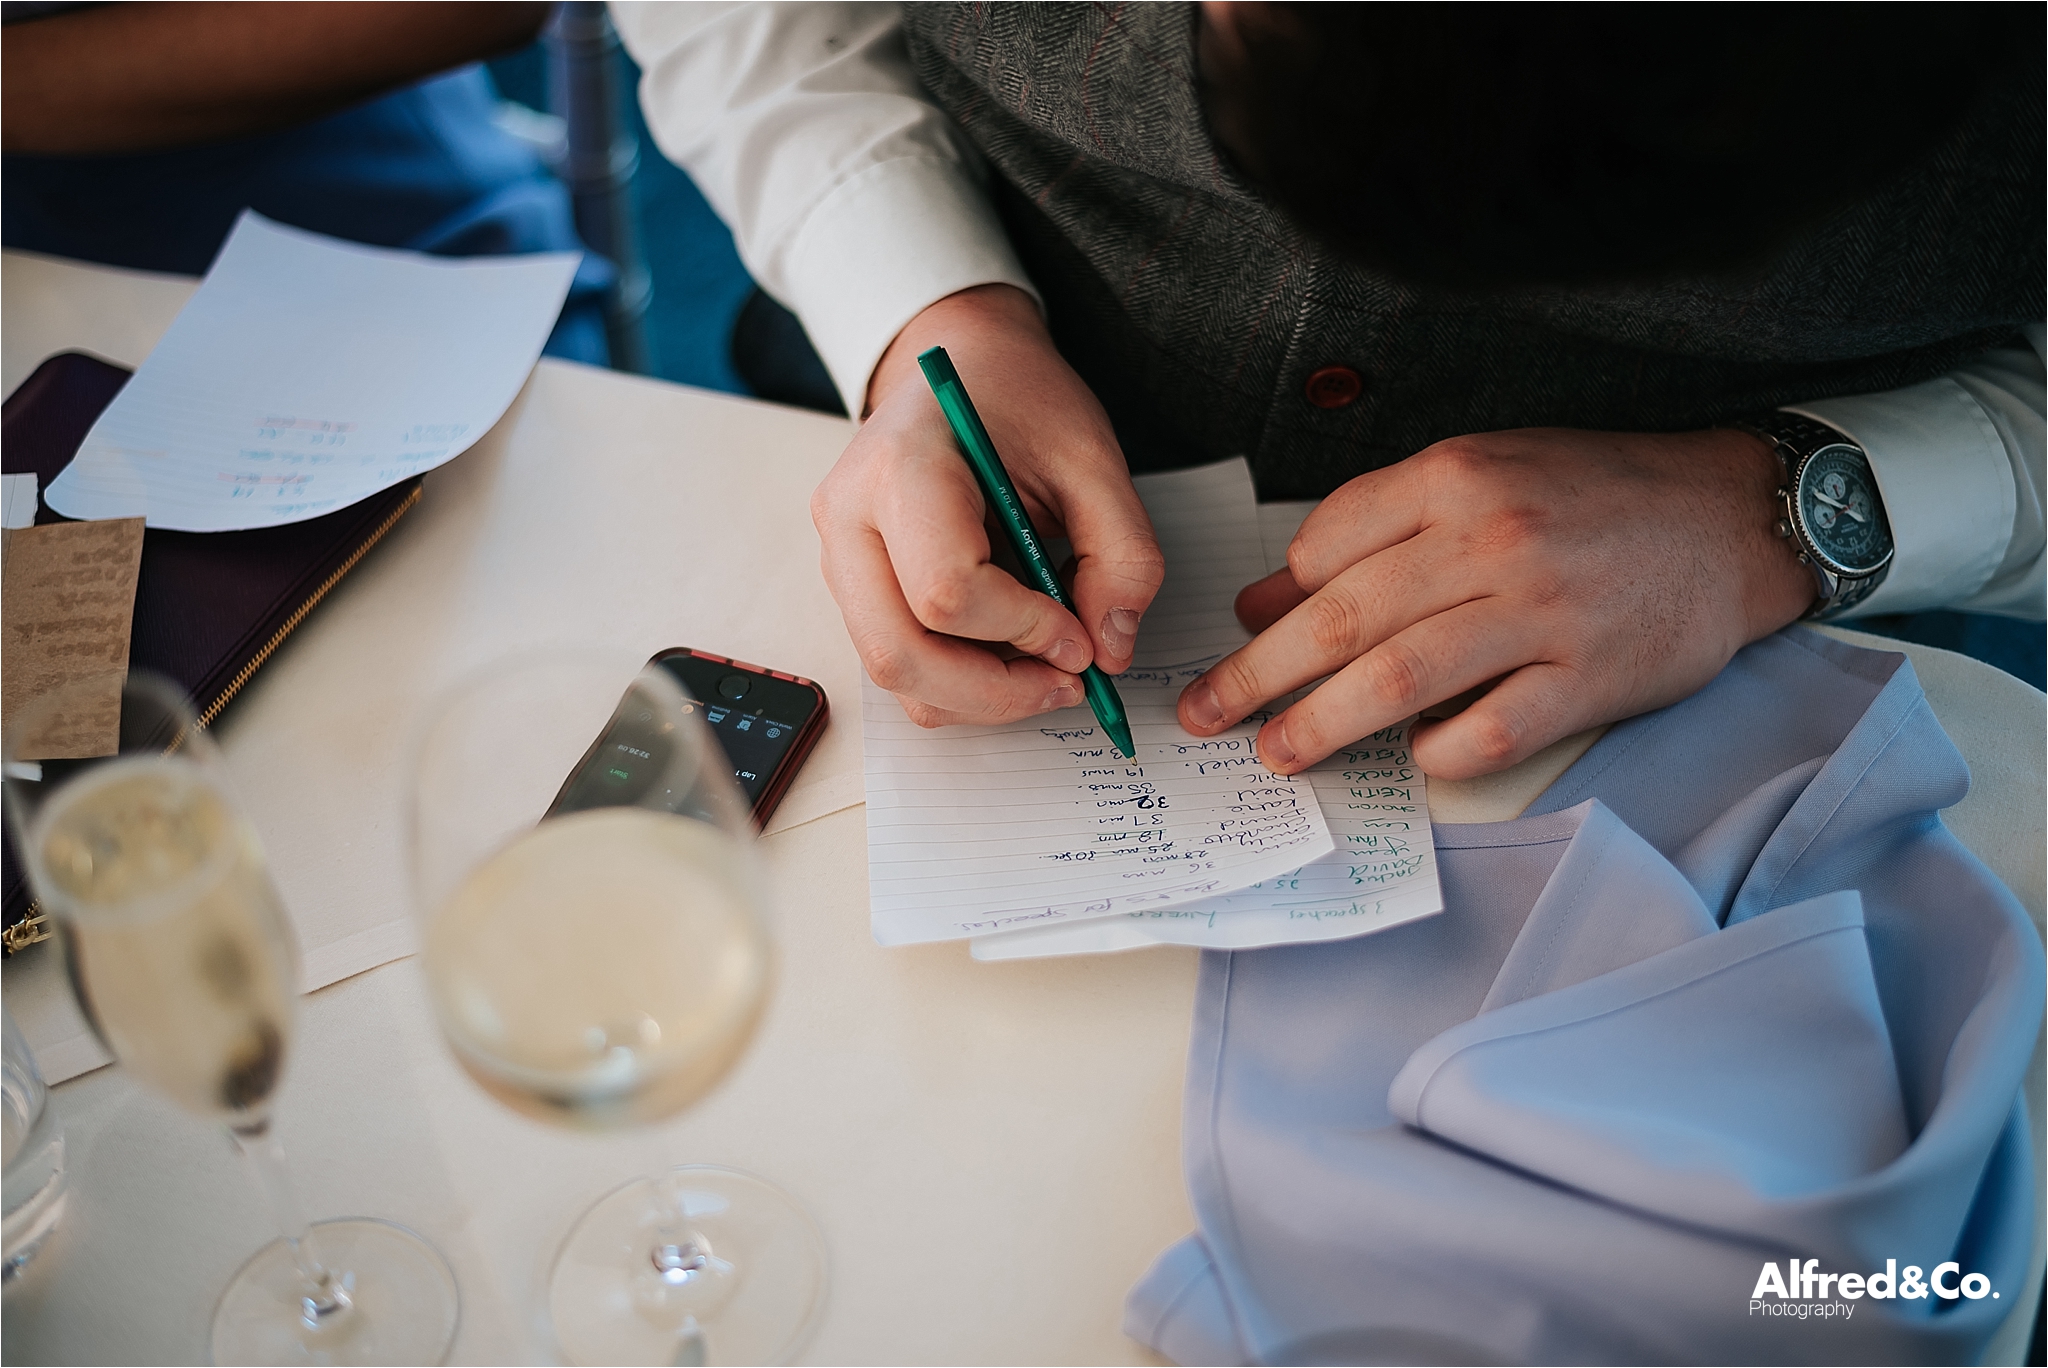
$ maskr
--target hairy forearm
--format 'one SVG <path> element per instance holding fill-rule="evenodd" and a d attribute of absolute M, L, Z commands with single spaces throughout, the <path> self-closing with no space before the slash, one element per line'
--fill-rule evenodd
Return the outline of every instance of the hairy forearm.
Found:
<path fill-rule="evenodd" d="M 246 135 L 314 118 L 410 81 L 529 42 L 547 16 L 549 6 L 535 3 L 237 3 L 193 0 L 188 3 L 131 3 L 102 6 L 8 26 L 0 37 L 0 144 L 7 152 L 82 155 L 154 150 Z"/>

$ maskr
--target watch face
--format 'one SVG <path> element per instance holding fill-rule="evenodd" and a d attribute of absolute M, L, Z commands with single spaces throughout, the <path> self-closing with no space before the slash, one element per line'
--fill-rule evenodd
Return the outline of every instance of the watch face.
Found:
<path fill-rule="evenodd" d="M 1807 460 L 1801 472 L 1796 507 L 1807 535 L 1821 554 L 1823 563 L 1836 572 L 1853 575 L 1868 574 L 1886 563 L 1893 549 L 1892 535 L 1864 453 L 1852 446 L 1836 445 L 1822 448 Z"/>

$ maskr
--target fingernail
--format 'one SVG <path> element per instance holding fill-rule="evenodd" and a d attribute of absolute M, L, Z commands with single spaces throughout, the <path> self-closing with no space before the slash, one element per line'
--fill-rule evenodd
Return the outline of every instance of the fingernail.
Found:
<path fill-rule="evenodd" d="M 1071 673 L 1078 673 L 1088 665 L 1088 655 L 1079 643 L 1070 638 L 1062 638 L 1042 657 L 1056 668 Z"/>
<path fill-rule="evenodd" d="M 1269 769 L 1279 772 L 1286 772 L 1292 767 L 1296 759 L 1295 753 L 1286 741 L 1283 724 L 1270 728 L 1258 739 L 1261 758 Z"/>
<path fill-rule="evenodd" d="M 1211 686 L 1204 680 L 1199 680 L 1188 687 L 1183 696 L 1183 706 L 1186 716 L 1197 726 L 1204 729 L 1214 728 L 1223 722 L 1224 714 Z"/>
<path fill-rule="evenodd" d="M 1057 711 L 1077 705 L 1080 700 L 1080 693 L 1074 686 L 1063 684 L 1054 688 L 1047 696 L 1041 708 L 1043 712 Z"/>
<path fill-rule="evenodd" d="M 1125 608 L 1112 608 L 1105 616 L 1102 627 L 1102 635 L 1104 647 L 1117 656 L 1128 654 L 1140 622 L 1140 614 Z"/>

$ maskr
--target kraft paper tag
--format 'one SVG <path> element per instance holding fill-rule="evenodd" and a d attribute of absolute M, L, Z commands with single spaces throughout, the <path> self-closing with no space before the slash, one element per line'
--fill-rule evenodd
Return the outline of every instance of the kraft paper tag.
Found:
<path fill-rule="evenodd" d="M 103 756 L 118 751 L 121 688 L 125 678 L 145 521 L 140 517 L 34 526 L 5 532 L 4 566 L 0 572 L 0 727 L 12 728 L 17 712 L 44 694 L 67 685 L 80 685 L 76 703 L 49 717 L 18 747 L 16 759 L 61 759 Z"/>

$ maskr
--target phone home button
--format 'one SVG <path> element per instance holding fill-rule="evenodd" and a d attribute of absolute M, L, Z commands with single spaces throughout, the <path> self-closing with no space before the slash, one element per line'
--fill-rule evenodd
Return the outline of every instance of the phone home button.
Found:
<path fill-rule="evenodd" d="M 747 695 L 751 688 L 752 681 L 747 675 L 735 673 L 724 677 L 717 683 L 717 691 L 720 696 L 731 701 L 738 701 Z"/>

